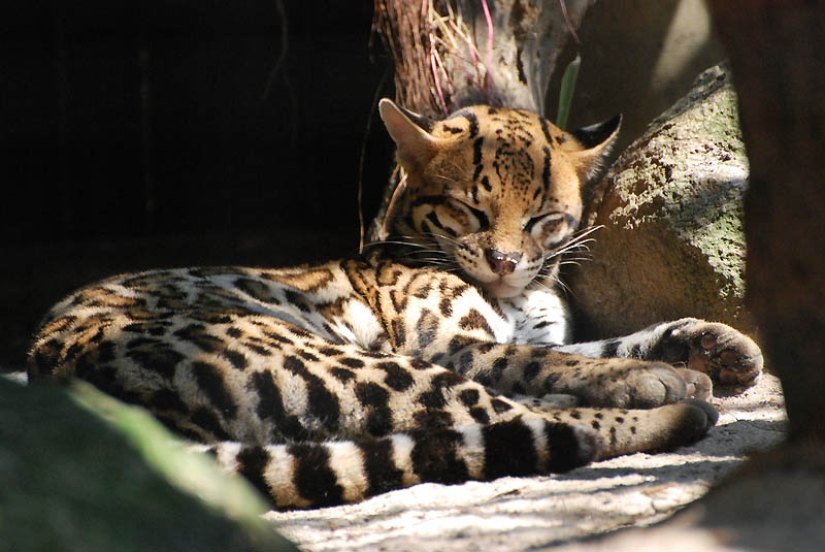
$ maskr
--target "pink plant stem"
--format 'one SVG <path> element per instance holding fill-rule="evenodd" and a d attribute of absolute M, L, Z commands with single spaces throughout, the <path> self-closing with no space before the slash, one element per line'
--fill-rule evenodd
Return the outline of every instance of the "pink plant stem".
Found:
<path fill-rule="evenodd" d="M 441 85 L 439 75 L 438 67 L 435 56 L 434 47 L 435 46 L 431 45 L 430 58 L 430 62 L 432 69 L 434 84 L 437 96 L 440 101 L 440 104 L 445 116 L 449 115 L 449 112 L 447 108 L 446 102 Z"/>
<path fill-rule="evenodd" d="M 487 94 L 489 97 L 490 77 L 492 67 L 493 45 L 493 38 L 494 34 L 493 25 L 491 14 L 487 1 L 488 0 L 481 0 L 483 10 L 488 29 L 487 46 L 487 63 L 484 87 Z"/>

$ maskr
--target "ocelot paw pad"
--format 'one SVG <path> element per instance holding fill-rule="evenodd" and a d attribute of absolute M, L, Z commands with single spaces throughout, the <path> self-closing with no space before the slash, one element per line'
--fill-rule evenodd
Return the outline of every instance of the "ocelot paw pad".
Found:
<path fill-rule="evenodd" d="M 667 331 L 662 340 L 663 360 L 677 366 L 708 375 L 716 384 L 717 394 L 737 393 L 756 384 L 762 371 L 763 357 L 761 350 L 753 340 L 735 329 L 720 323 L 712 323 L 694 319 L 685 319 L 675 323 L 673 328 Z M 691 383 L 689 375 L 686 381 L 690 387 Z M 705 385 L 698 381 L 693 383 L 700 386 Z M 697 394 L 695 398 L 703 398 Z"/>

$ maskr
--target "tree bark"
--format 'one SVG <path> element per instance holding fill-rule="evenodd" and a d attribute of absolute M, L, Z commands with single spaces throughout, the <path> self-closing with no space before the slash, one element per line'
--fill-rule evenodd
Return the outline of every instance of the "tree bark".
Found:
<path fill-rule="evenodd" d="M 825 404 L 821 396 L 825 388 L 825 248 L 820 241 L 825 234 L 825 187 L 821 181 L 825 172 L 824 150 L 825 127 L 825 2 L 800 0 L 710 0 L 710 4 L 722 39 L 727 46 L 739 95 L 743 134 L 751 163 L 750 189 L 745 202 L 746 237 L 747 241 L 746 300 L 761 331 L 763 347 L 783 385 L 790 422 L 789 440 L 825 439 Z"/>
<path fill-rule="evenodd" d="M 596 0 L 420 0 L 375 0 L 375 27 L 379 31 L 395 61 L 396 99 L 400 105 L 429 117 L 441 118 L 463 106 L 480 103 L 526 109 L 542 114 L 549 81 L 562 48 L 581 23 L 586 10 Z"/>

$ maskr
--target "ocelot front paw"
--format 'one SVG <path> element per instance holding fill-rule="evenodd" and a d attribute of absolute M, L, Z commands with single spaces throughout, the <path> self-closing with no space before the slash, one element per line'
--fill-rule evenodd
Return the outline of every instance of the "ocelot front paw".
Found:
<path fill-rule="evenodd" d="M 595 407 L 638 408 L 647 409 L 674 403 L 693 396 L 688 394 L 689 388 L 684 377 L 669 364 L 624 358 L 609 358 L 590 362 L 591 366 L 581 367 L 577 366 L 570 371 L 556 376 L 548 392 L 573 395 L 579 399 L 581 405 Z"/>
<path fill-rule="evenodd" d="M 717 394 L 731 394 L 740 392 L 756 384 L 762 371 L 763 357 L 761 350 L 753 340 L 731 327 L 718 323 L 712 323 L 696 319 L 682 319 L 671 324 L 662 337 L 657 351 L 656 360 L 661 360 L 676 366 L 707 374 L 716 384 Z"/>

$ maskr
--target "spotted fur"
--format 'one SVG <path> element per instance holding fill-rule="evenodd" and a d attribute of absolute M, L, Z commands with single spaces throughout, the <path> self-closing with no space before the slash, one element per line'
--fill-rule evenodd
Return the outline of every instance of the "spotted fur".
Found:
<path fill-rule="evenodd" d="M 711 378 L 736 390 L 752 385 L 761 370 L 761 352 L 751 340 L 727 326 L 689 319 L 662 324 L 619 339 L 570 345 L 566 309 L 554 286 L 563 253 L 578 245 L 576 231 L 582 210 L 579 187 L 591 176 L 616 134 L 619 120 L 567 134 L 530 112 L 481 106 L 464 109 L 442 122 L 426 122 L 384 100 L 379 107 L 407 176 L 386 215 L 386 240 L 372 245 L 367 255 L 306 267 L 274 269 L 228 267 L 161 270 L 122 275 L 79 290 L 51 309 L 43 322 L 29 356 L 30 381 L 82 378 L 124 401 L 145 406 L 176 432 L 203 444 L 226 467 L 244 475 L 280 508 L 337 505 L 425 481 L 448 483 L 565 471 L 595 460 L 633 452 L 669 449 L 700 438 L 716 420 L 715 410 L 700 399 L 709 396 Z M 546 395 L 579 403 L 562 409 Z"/>

